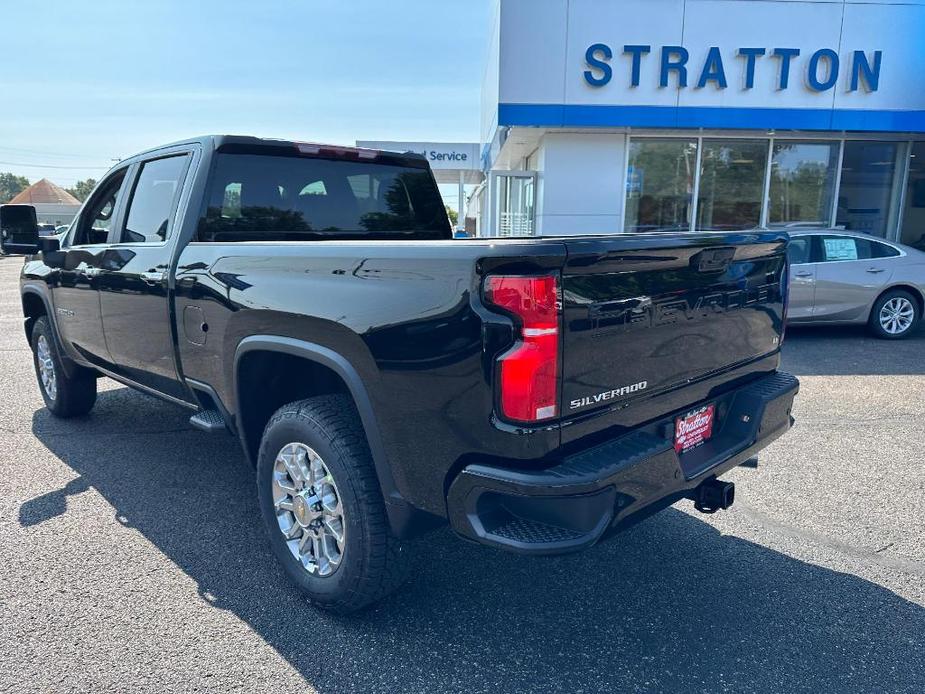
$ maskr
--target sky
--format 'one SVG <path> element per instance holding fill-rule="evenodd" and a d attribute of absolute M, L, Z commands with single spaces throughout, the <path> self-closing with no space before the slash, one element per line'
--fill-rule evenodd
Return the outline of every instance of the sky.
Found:
<path fill-rule="evenodd" d="M 97 178 L 117 160 L 148 148 L 194 135 L 217 133 L 244 134 L 351 145 L 357 140 L 478 141 L 481 78 L 486 57 L 491 0 L 186 0 L 83 0 L 6 1 L 2 10 L 0 94 L 0 172 L 11 171 L 35 181 L 44 176 L 66 188 L 87 177 Z"/>

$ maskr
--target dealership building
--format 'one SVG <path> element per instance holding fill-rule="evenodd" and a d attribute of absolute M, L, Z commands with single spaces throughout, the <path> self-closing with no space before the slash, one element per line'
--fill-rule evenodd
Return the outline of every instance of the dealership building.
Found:
<path fill-rule="evenodd" d="M 917 245 L 925 236 L 925 0 L 497 0 L 483 85 L 481 167 L 486 178 L 470 200 L 469 215 L 476 217 L 478 235 L 550 235 L 696 229 L 728 230 L 807 225 L 839 226 Z"/>

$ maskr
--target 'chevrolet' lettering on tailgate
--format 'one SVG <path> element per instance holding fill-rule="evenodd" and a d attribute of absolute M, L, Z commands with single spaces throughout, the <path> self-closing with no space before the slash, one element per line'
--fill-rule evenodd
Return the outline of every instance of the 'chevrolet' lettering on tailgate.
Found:
<path fill-rule="evenodd" d="M 614 329 L 622 331 L 666 325 L 725 313 L 750 306 L 780 300 L 780 286 L 774 283 L 743 290 L 736 290 L 706 294 L 699 297 L 653 301 L 647 297 L 594 304 L 589 307 L 590 329 L 595 330 L 608 330 Z"/>

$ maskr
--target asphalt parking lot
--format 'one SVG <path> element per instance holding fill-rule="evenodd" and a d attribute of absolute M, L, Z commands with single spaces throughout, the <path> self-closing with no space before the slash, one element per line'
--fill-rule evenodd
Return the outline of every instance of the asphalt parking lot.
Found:
<path fill-rule="evenodd" d="M 681 503 L 583 555 L 528 560 L 463 543 L 444 530 L 416 544 L 417 574 L 399 593 L 365 614 L 344 619 L 318 612 L 292 592 L 272 558 L 256 507 L 253 475 L 232 438 L 193 431 L 183 411 L 108 381 L 90 418 L 56 421 L 43 408 L 22 331 L 16 281 L 21 259 L 0 257 L 0 691 L 30 692 L 225 691 L 556 691 L 579 692 L 654 691 L 925 691 L 925 438 L 921 427 L 925 396 L 925 329 L 908 342 L 884 343 L 853 329 L 790 331 L 784 365 L 803 380 L 795 429 L 763 454 L 758 470 L 739 468 L 729 478 L 737 483 L 737 503 L 731 511 L 704 517 Z"/>

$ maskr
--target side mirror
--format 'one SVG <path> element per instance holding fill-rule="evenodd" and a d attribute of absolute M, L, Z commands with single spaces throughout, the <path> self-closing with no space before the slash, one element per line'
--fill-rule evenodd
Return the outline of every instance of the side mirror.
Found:
<path fill-rule="evenodd" d="M 33 254 L 39 251 L 40 247 L 38 226 L 35 208 L 30 205 L 9 204 L 0 206 L 0 248 L 6 253 L 14 253 Z"/>

